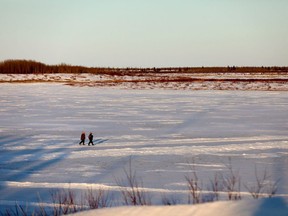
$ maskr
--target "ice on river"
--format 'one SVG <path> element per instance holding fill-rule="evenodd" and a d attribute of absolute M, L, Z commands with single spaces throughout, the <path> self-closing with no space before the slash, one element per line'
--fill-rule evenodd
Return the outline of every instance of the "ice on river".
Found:
<path fill-rule="evenodd" d="M 204 191 L 208 190 L 210 181 L 217 172 L 227 172 L 230 159 L 233 168 L 241 177 L 241 190 L 244 196 L 249 196 L 245 187 L 255 180 L 255 173 L 261 176 L 266 169 L 270 181 L 279 181 L 277 195 L 287 197 L 288 191 L 288 92 L 242 91 L 195 91 L 173 90 L 128 90 L 108 88 L 73 87 L 57 84 L 29 84 L 0 84 L 0 91 L 0 204 L 3 208 L 9 205 L 14 205 L 16 201 L 20 203 L 31 203 L 39 200 L 49 202 L 51 189 L 69 187 L 83 193 L 88 188 L 100 187 L 111 192 L 120 190 L 115 180 L 124 177 L 123 169 L 127 169 L 130 159 L 138 177 L 142 179 L 145 190 L 150 192 L 154 203 L 159 204 L 162 194 L 174 195 L 180 203 L 187 203 L 187 184 L 184 176 L 190 175 L 192 170 L 196 171 Z M 81 131 L 93 132 L 96 146 L 78 146 Z"/>

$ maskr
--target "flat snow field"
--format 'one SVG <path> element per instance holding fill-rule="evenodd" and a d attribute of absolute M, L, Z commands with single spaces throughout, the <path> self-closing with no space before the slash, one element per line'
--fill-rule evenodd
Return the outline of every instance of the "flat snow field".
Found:
<path fill-rule="evenodd" d="M 242 199 L 251 199 L 246 189 L 256 183 L 255 172 L 261 179 L 266 169 L 267 177 L 265 183 L 271 185 L 278 180 L 276 196 L 288 197 L 288 93 L 273 91 L 196 91 L 174 90 L 128 90 L 113 88 L 71 87 L 60 84 L 37 83 L 32 84 L 0 84 L 0 210 L 18 204 L 32 206 L 36 202 L 51 203 L 51 190 L 59 188 L 70 188 L 83 196 L 88 188 L 101 188 L 115 194 L 114 206 L 123 204 L 119 191 L 119 181 L 125 179 L 124 169 L 128 170 L 130 160 L 137 177 L 143 182 L 143 186 L 150 195 L 153 204 L 161 204 L 163 196 L 169 197 L 180 204 L 187 204 L 188 200 L 187 183 L 185 177 L 192 175 L 192 171 L 196 172 L 201 184 L 202 192 L 209 191 L 210 183 L 216 172 L 225 176 L 229 175 L 229 160 L 235 174 L 241 178 L 240 187 Z M 94 133 L 95 146 L 86 146 L 78 146 L 81 131 Z M 219 196 L 221 200 L 228 200 L 225 192 Z"/>

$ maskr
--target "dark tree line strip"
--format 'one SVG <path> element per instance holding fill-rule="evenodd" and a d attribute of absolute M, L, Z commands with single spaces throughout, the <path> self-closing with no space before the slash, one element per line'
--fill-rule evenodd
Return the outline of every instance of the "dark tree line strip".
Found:
<path fill-rule="evenodd" d="M 237 67 L 233 66 L 223 67 L 177 67 L 145 68 L 116 68 L 92 67 L 76 66 L 64 64 L 54 65 L 47 65 L 43 63 L 31 60 L 7 60 L 0 62 L 0 74 L 33 74 L 56 73 L 89 73 L 98 74 L 121 75 L 136 75 L 140 76 L 147 73 L 247 73 L 280 74 L 288 74 L 288 67 L 279 67 L 275 66 L 271 67 Z"/>

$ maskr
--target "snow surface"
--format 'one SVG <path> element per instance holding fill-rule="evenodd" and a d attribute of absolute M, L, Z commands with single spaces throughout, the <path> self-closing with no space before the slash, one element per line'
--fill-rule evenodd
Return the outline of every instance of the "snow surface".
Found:
<path fill-rule="evenodd" d="M 51 189 L 70 188 L 82 195 L 89 188 L 100 188 L 115 194 L 121 190 L 114 179 L 125 178 L 123 170 L 127 168 L 132 158 L 132 168 L 137 171 L 137 176 L 142 179 L 145 190 L 151 194 L 152 203 L 158 205 L 163 195 L 171 197 L 180 204 L 187 204 L 187 183 L 184 177 L 190 175 L 192 165 L 197 173 L 204 191 L 209 191 L 209 183 L 216 172 L 227 173 L 229 160 L 231 158 L 232 167 L 241 177 L 241 194 L 244 200 L 240 207 L 250 203 L 252 199 L 244 186 L 255 183 L 255 171 L 261 176 L 266 169 L 269 174 L 269 181 L 278 183 L 277 196 L 287 200 L 288 190 L 288 116 L 287 112 L 288 98 L 287 92 L 273 91 L 200 91 L 168 90 L 129 90 L 105 88 L 74 87 L 57 84 L 39 83 L 13 84 L 1 83 L 0 88 L 0 198 L 0 210 L 15 205 L 15 201 L 20 204 L 32 206 L 40 200 L 48 205 L 51 201 Z M 96 146 L 78 146 L 81 131 L 93 132 Z M 224 191 L 220 198 L 227 201 L 227 195 Z M 210 205 L 220 208 L 222 204 L 214 203 Z M 122 203 L 119 195 L 117 205 Z M 261 206 L 265 200 L 256 204 Z"/>
<path fill-rule="evenodd" d="M 85 212 L 74 214 L 76 216 L 115 216 L 113 215 L 122 216 L 148 216 L 157 216 L 161 215 L 170 216 L 213 216 L 211 215 L 231 216 L 287 216 L 288 210 L 287 203 L 279 198 L 275 198 L 271 199 L 266 199 L 245 201 L 231 202 L 231 201 L 202 204 L 191 206 L 186 205 L 178 206 L 167 206 L 163 207 L 159 206 L 147 207 L 122 207 L 106 209 L 97 210 L 93 210 Z"/>

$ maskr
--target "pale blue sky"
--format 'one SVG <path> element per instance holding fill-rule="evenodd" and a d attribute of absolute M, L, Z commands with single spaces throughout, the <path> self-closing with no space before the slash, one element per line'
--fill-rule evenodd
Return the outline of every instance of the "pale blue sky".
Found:
<path fill-rule="evenodd" d="M 55 64 L 64 63 L 76 65 L 93 66 L 128 67 L 200 66 L 225 66 L 229 65 L 246 66 L 271 66 L 275 65 L 288 66 L 288 0 L 0 0 L 0 60 L 11 59 L 30 59 L 49 64 Z"/>

